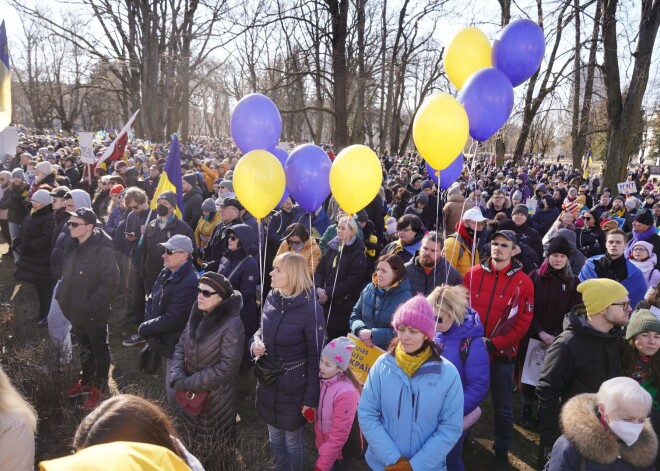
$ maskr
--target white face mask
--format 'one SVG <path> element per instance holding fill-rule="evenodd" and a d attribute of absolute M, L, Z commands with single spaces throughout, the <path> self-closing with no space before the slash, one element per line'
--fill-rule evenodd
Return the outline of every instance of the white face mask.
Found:
<path fill-rule="evenodd" d="M 637 424 L 619 420 L 609 420 L 608 425 L 611 431 L 624 442 L 628 446 L 632 446 L 638 439 L 644 427 L 644 423 Z"/>

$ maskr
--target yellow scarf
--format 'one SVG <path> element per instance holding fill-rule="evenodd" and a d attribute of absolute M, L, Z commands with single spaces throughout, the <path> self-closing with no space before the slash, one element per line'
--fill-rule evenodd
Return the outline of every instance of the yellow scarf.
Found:
<path fill-rule="evenodd" d="M 395 356 L 397 364 L 410 378 L 424 362 L 430 358 L 432 353 L 430 347 L 425 348 L 423 351 L 416 355 L 409 354 L 404 351 L 400 343 L 395 347 Z"/>

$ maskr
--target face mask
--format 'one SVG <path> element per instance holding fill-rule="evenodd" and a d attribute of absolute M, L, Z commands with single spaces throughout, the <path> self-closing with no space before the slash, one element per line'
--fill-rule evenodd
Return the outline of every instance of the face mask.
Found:
<path fill-rule="evenodd" d="M 423 208 L 414 207 L 413 210 L 416 214 L 422 214 L 423 212 Z"/>
<path fill-rule="evenodd" d="M 303 248 L 304 247 L 304 243 L 300 242 L 302 243 L 294 244 L 290 245 L 292 249 L 296 252 L 300 252 Z"/>
<path fill-rule="evenodd" d="M 162 204 L 158 204 L 156 209 L 157 215 L 163 217 L 168 215 L 170 211 L 166 206 Z"/>
<path fill-rule="evenodd" d="M 644 423 L 636 424 L 624 421 L 616 420 L 611 420 L 607 422 L 610 430 L 628 446 L 632 446 L 638 439 L 643 429 Z"/>

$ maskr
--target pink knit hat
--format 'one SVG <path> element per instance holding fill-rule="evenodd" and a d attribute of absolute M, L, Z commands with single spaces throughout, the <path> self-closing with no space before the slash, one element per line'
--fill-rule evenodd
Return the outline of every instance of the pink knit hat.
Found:
<path fill-rule="evenodd" d="M 422 332 L 428 339 L 433 339 L 435 334 L 435 321 L 432 308 L 424 296 L 418 295 L 398 306 L 392 321 L 392 325 L 396 331 L 400 325 L 402 325 L 414 328 Z"/>

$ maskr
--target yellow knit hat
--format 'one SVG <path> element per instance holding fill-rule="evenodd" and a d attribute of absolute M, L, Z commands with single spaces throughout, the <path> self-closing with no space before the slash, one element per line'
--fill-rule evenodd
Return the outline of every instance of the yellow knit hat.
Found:
<path fill-rule="evenodd" d="M 585 304 L 588 316 L 596 315 L 604 310 L 617 300 L 628 295 L 628 292 L 622 284 L 613 280 L 604 278 L 595 278 L 586 280 L 577 286 L 577 291 L 581 293 L 584 304 Z"/>

